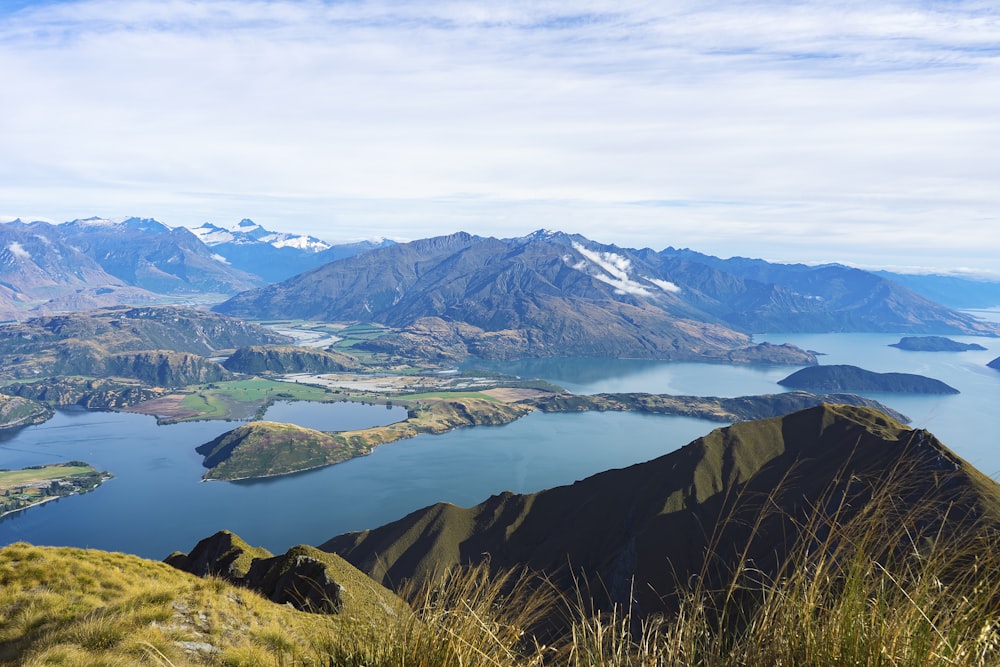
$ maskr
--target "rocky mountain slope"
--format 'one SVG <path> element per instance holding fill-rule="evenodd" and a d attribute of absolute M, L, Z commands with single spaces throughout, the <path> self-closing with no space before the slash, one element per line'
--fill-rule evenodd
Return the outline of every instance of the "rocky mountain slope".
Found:
<path fill-rule="evenodd" d="M 64 240 L 46 223 L 24 223 L 17 221 L 0 225 L 0 319 L 20 319 L 26 314 L 101 307 L 132 303 L 151 302 L 156 297 L 147 291 L 132 285 L 108 272 L 95 260 Z"/>
<path fill-rule="evenodd" d="M 932 331 L 998 335 L 1000 327 L 938 305 L 882 277 L 845 267 L 782 266 L 750 259 L 741 264 L 686 252 L 625 249 L 597 244 L 582 237 L 553 232 L 537 232 L 526 237 L 510 239 L 484 238 L 461 233 L 393 246 L 329 264 L 286 281 L 241 294 L 216 307 L 221 312 L 250 318 L 296 318 L 377 323 L 403 330 L 398 334 L 371 342 L 368 347 L 382 352 L 437 357 L 470 355 L 491 358 L 546 356 L 598 356 L 810 363 L 790 350 L 754 349 L 746 333 L 764 331 Z"/>
<path fill-rule="evenodd" d="M 0 319 L 23 319 L 37 314 L 90 309 L 113 305 L 162 303 L 167 295 L 201 298 L 232 294 L 287 277 L 338 258 L 362 252 L 389 242 L 364 242 L 334 245 L 310 237 L 270 232 L 247 220 L 229 232 L 208 223 L 193 231 L 183 227 L 170 227 L 149 217 L 114 220 L 92 217 L 59 224 L 16 221 L 0 224 Z"/>
<path fill-rule="evenodd" d="M 359 365 L 356 359 L 348 355 L 334 351 L 327 351 L 291 346 L 246 346 L 238 349 L 222 363 L 226 369 L 237 373 L 254 374 L 275 373 L 279 374 L 302 373 L 331 373 L 358 369 Z"/>
<path fill-rule="evenodd" d="M 619 470 L 611 470 L 566 486 L 531 494 L 502 493 L 470 509 L 442 503 L 415 512 L 382 528 L 337 536 L 320 547 L 340 555 L 383 583 L 425 579 L 443 565 L 485 562 L 496 569 L 525 566 L 548 574 L 557 585 L 572 590 L 576 582 L 589 581 L 597 597 L 647 614 L 669 607 L 678 582 L 689 582 L 694 575 L 705 577 L 707 587 L 729 580 L 733 568 L 749 563 L 764 577 L 773 574 L 802 535 L 795 526 L 818 507 L 839 507 L 838 522 L 863 508 L 876 489 L 895 483 L 894 511 L 926 510 L 926 521 L 919 522 L 912 540 L 931 539 L 946 514 L 953 521 L 981 519 L 999 521 L 1000 487 L 961 460 L 926 431 L 909 429 L 870 408 L 824 405 L 781 417 L 737 424 L 716 431 L 658 459 Z"/>
<path fill-rule="evenodd" d="M 941 305 L 886 276 L 837 264 L 811 266 L 800 264 L 780 264 L 738 257 L 722 259 L 685 249 L 668 248 L 656 254 L 663 271 L 680 285 L 687 286 L 692 292 L 692 303 L 719 317 L 738 330 L 757 332 L 775 331 L 792 332 L 892 332 L 954 334 L 997 335 L 1000 330 L 996 325 Z"/>
<path fill-rule="evenodd" d="M 675 285 L 659 278 L 647 265 L 633 265 L 629 256 L 598 247 L 579 236 L 538 234 L 521 239 L 482 238 L 462 233 L 384 248 L 326 265 L 279 284 L 242 294 L 217 307 L 219 312 L 246 317 L 272 317 L 374 322 L 403 329 L 402 335 L 373 341 L 368 347 L 382 351 L 425 356 L 477 356 L 499 358 L 534 356 L 605 356 L 727 360 L 729 354 L 755 355 L 750 338 L 687 304 Z M 811 357 L 796 350 L 766 350 L 781 363 L 811 363 Z"/>
<path fill-rule="evenodd" d="M 201 357 L 244 346 L 288 343 L 290 339 L 253 324 L 207 312 L 182 307 L 119 307 L 87 312 L 33 318 L 23 323 L 0 325 L 0 351 L 6 362 L 0 373 L 0 378 L 17 379 L 58 375 L 83 375 L 98 376 L 119 374 L 149 380 L 148 374 L 175 377 L 181 372 L 184 376 L 220 379 L 229 373 L 220 366 Z"/>

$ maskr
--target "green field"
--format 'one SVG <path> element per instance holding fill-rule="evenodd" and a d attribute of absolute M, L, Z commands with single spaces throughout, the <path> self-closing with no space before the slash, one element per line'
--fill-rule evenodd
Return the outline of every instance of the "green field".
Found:
<path fill-rule="evenodd" d="M 443 390 L 441 391 L 425 392 L 421 393 L 400 395 L 395 400 L 403 401 L 425 399 L 433 399 L 437 398 L 442 399 L 472 398 L 481 399 L 492 402 L 503 402 L 498 399 L 478 391 L 451 391 Z"/>
<path fill-rule="evenodd" d="M 308 385 L 257 378 L 192 386 L 182 400 L 181 404 L 184 410 L 196 414 L 182 419 L 221 419 L 253 417 L 258 411 L 274 400 L 308 400 L 317 401 L 330 400 L 332 392 L 324 388 Z"/>
<path fill-rule="evenodd" d="M 13 487 L 18 487 L 39 482 L 63 478 L 76 475 L 93 473 L 97 471 L 93 467 L 85 465 L 53 465 L 49 466 L 37 467 L 8 471 L 0 471 L 0 491 Z"/>

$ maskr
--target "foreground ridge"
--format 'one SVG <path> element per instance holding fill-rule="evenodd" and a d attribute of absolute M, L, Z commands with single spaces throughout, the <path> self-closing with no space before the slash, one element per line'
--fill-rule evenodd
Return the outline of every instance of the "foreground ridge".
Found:
<path fill-rule="evenodd" d="M 410 607 L 335 555 L 300 546 L 277 558 L 225 531 L 201 541 L 189 554 L 173 554 L 169 560 L 206 578 L 124 554 L 15 544 L 0 550 L 0 664 L 282 665 L 476 667 L 672 665 L 841 664 L 984 666 L 1000 659 L 1000 583 L 994 575 L 1000 565 L 1000 495 L 998 485 L 955 456 L 926 431 L 908 429 L 871 408 L 825 405 L 786 416 L 719 429 L 668 456 L 534 495 L 501 494 L 470 510 L 438 504 L 379 530 L 347 536 L 362 546 L 373 537 L 423 520 L 420 538 L 409 545 L 411 553 L 433 552 L 441 567 L 418 574 L 426 583 L 400 587 Z M 307 602 L 296 573 L 319 582 L 317 563 L 332 581 L 331 594 L 299 606 L 312 614 L 276 602 Z M 566 564 L 546 578 L 511 562 L 536 552 L 553 560 L 560 551 Z M 405 553 L 391 550 L 387 569 L 399 567 Z M 471 567 L 447 567 L 449 558 L 465 558 Z M 635 585 L 624 589 L 620 577 L 632 572 Z M 464 550 L 471 544 L 492 550 L 472 555 Z M 271 601 L 246 586 L 257 581 Z M 293 596 L 271 595 L 290 583 Z"/>
<path fill-rule="evenodd" d="M 827 404 L 776 418 L 740 423 L 715 431 L 674 452 L 646 463 L 601 473 L 571 485 L 529 494 L 502 493 L 470 509 L 439 502 L 378 529 L 337 536 L 321 547 L 339 554 L 384 584 L 409 580 L 426 581 L 441 565 L 476 563 L 487 557 L 492 568 L 526 567 L 549 574 L 559 588 L 572 589 L 575 575 L 600 583 L 596 595 L 602 605 L 627 604 L 646 614 L 671 608 L 677 585 L 701 570 L 709 553 L 720 555 L 720 578 L 739 554 L 765 572 L 775 572 L 798 541 L 794 524 L 830 494 L 862 500 L 892 476 L 905 476 L 907 493 L 898 497 L 902 507 L 918 498 L 954 503 L 970 516 L 1000 517 L 1000 486 L 966 464 L 926 431 L 909 429 L 871 408 Z M 757 519 L 763 507 L 770 507 L 767 517 Z"/>

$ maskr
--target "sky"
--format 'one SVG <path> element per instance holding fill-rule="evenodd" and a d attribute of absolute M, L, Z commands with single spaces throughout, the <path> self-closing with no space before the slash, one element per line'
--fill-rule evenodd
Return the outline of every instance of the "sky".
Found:
<path fill-rule="evenodd" d="M 520 236 L 545 227 L 627 247 L 688 247 L 714 255 L 1000 275 L 1000 9 L 994 1 L 815 2 L 578 0 L 408 1 L 5 0 L 0 9 L 0 219 L 64 221 L 83 217 L 153 217 L 171 226 L 230 225 L 249 217 L 271 230 L 306 233 L 334 242 L 374 237 L 413 239 L 461 231 L 501 237 Z"/>

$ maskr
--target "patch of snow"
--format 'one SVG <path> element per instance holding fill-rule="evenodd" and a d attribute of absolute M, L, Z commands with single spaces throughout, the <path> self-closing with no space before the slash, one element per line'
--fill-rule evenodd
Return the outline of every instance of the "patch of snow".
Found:
<path fill-rule="evenodd" d="M 310 236 L 294 236 L 280 235 L 286 237 L 270 241 L 271 245 L 277 248 L 286 247 L 291 247 L 303 250 L 318 252 L 328 249 L 333 246 L 325 242 Z"/>
<path fill-rule="evenodd" d="M 571 246 L 581 255 L 600 271 L 589 272 L 593 277 L 616 288 L 616 293 L 644 296 L 651 296 L 650 291 L 644 286 L 630 277 L 628 272 L 631 267 L 630 260 L 615 253 L 609 252 L 598 252 L 590 250 L 581 244 L 574 241 Z"/>
<path fill-rule="evenodd" d="M 229 265 L 230 263 L 226 258 L 221 255 L 217 254 L 214 254 L 211 256 L 214 260 L 226 265 Z"/>
<path fill-rule="evenodd" d="M 682 291 L 680 287 L 671 281 L 653 278 L 645 278 L 645 279 L 661 288 L 663 291 L 673 293 L 678 293 Z"/>
<path fill-rule="evenodd" d="M 113 227 L 122 223 L 126 219 L 106 219 L 94 216 L 90 218 L 73 220 L 73 222 L 82 226 L 97 227 Z"/>
<path fill-rule="evenodd" d="M 209 223 L 205 223 L 201 226 L 190 230 L 193 234 L 201 240 L 205 245 L 212 246 L 232 241 L 234 237 L 232 233 Z"/>
<path fill-rule="evenodd" d="M 31 255 L 18 241 L 12 241 L 7 247 L 11 254 L 18 258 L 27 259 L 31 259 Z"/>

